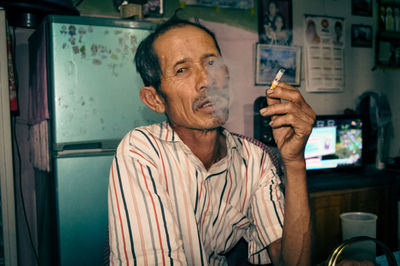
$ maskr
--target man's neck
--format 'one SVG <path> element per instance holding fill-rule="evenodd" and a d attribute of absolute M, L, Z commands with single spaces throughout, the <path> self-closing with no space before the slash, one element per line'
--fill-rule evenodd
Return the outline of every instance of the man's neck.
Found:
<path fill-rule="evenodd" d="M 227 152 L 225 137 L 222 133 L 220 128 L 213 129 L 209 130 L 197 130 L 178 127 L 174 129 L 175 131 L 182 140 L 200 160 L 203 164 L 207 171 L 212 165 L 226 156 L 226 150 Z"/>

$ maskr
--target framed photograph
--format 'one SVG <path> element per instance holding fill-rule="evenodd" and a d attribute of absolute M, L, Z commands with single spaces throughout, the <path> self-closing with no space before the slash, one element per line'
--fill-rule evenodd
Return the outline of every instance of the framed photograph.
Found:
<path fill-rule="evenodd" d="M 292 41 L 292 28 L 293 24 L 292 19 L 292 0 L 258 0 L 258 22 L 259 42 L 262 43 L 278 45 L 291 45 Z"/>
<path fill-rule="evenodd" d="M 285 72 L 281 80 L 282 81 L 295 86 L 300 84 L 301 56 L 301 48 L 294 46 L 282 46 L 257 43 L 256 46 L 256 62 L 255 85 L 270 85 L 272 82 L 279 69 L 284 68 Z"/>
<path fill-rule="evenodd" d="M 145 17 L 158 17 L 162 16 L 164 12 L 163 7 L 163 1 L 165 0 L 149 0 L 144 4 L 143 5 L 142 10 L 144 18 Z"/>
<path fill-rule="evenodd" d="M 372 0 L 352 0 L 352 15 L 367 16 L 372 16 Z"/>
<path fill-rule="evenodd" d="M 230 8 L 249 9 L 253 8 L 254 6 L 254 1 L 256 0 L 239 0 L 241 1 L 233 0 L 184 0 L 185 5 L 194 5 L 210 7 Z"/>
<path fill-rule="evenodd" d="M 372 26 L 366 25 L 355 25 L 353 24 L 351 28 L 351 45 L 354 47 L 372 47 L 373 40 L 372 33 Z"/>

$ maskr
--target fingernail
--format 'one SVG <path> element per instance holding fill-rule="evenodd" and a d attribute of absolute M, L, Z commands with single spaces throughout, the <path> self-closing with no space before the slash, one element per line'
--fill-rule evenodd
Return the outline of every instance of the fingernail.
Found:
<path fill-rule="evenodd" d="M 271 124 L 271 126 L 275 123 L 271 120 L 269 123 L 270 126 Z"/>

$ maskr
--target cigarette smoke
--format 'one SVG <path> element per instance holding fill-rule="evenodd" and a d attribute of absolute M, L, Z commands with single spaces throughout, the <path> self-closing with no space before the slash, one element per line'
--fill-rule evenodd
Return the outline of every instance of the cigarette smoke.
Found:
<path fill-rule="evenodd" d="M 229 70 L 227 66 L 222 58 L 217 58 L 212 65 L 207 65 L 207 73 L 208 87 L 205 91 L 203 95 L 196 101 L 197 104 L 206 100 L 210 102 L 213 106 L 214 110 L 213 114 L 221 123 L 225 123 L 229 116 L 229 108 L 231 97 Z"/>

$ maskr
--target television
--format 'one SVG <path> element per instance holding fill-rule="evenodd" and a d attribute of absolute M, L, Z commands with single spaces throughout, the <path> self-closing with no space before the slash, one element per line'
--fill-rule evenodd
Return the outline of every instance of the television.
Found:
<path fill-rule="evenodd" d="M 363 165 L 363 125 L 361 116 L 353 115 L 318 115 L 316 119 L 311 135 L 310 135 L 305 147 L 306 169 L 309 172 L 314 172 L 340 170 L 360 169 Z"/>

